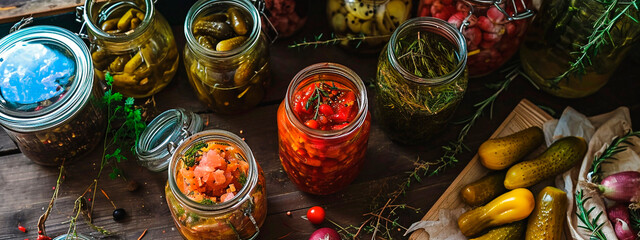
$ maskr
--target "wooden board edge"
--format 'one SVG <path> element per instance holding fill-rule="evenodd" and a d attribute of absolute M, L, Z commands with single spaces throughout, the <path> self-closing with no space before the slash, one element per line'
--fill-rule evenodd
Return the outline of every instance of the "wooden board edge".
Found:
<path fill-rule="evenodd" d="M 76 11 L 76 7 L 83 6 L 85 1 L 81 1 L 66 5 L 61 5 L 54 8 L 44 9 L 40 9 L 30 12 L 25 11 L 25 12 L 7 16 L 0 17 L 0 24 L 12 22 L 17 22 L 23 18 L 30 17 L 34 17 L 34 18 L 47 16 L 51 16 L 65 13 L 74 12 Z M 97 2 L 102 2 L 108 0 L 97 0 Z M 6 11 L 8 10 L 3 10 Z"/>
<path fill-rule="evenodd" d="M 494 138 L 500 134 L 512 121 L 516 117 L 520 116 L 523 112 L 531 114 L 539 121 L 543 123 L 554 118 L 538 107 L 530 101 L 526 99 L 522 99 L 510 114 L 505 119 L 492 134 L 490 138 Z M 456 185 L 468 174 L 470 170 L 476 167 L 480 164 L 477 153 L 467 165 L 454 180 L 451 184 L 429 210 L 421 220 L 437 220 L 438 216 L 437 215 L 440 207 L 456 189 Z M 423 229 L 418 229 L 410 235 L 409 240 L 428 239 L 428 235 Z"/>

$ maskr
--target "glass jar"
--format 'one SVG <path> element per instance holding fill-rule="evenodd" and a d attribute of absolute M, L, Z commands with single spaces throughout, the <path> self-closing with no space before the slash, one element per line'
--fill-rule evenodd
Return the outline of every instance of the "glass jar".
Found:
<path fill-rule="evenodd" d="M 291 36 L 304 26 L 307 20 L 307 16 L 309 8 L 309 0 L 264 0 L 268 14 L 268 19 L 277 31 L 279 38 L 285 38 Z"/>
<path fill-rule="evenodd" d="M 558 0 L 554 1 L 543 1 L 540 11 L 540 17 L 534 20 L 521 48 L 520 57 L 525 72 L 537 86 L 546 92 L 558 97 L 571 98 L 580 98 L 594 93 L 603 87 L 617 68 L 640 35 L 640 25 L 631 18 L 640 19 L 640 13 L 636 10 L 629 10 L 630 16 L 622 15 L 607 32 L 602 34 L 600 40 L 594 41 L 581 65 L 577 64 L 573 71 L 568 71 L 581 55 L 581 47 L 588 43 L 588 39 L 594 32 L 594 27 L 602 14 L 609 6 L 609 1 L 586 0 L 582 1 Z M 616 16 L 623 8 L 634 7 L 617 1 L 613 1 L 620 6 L 614 6 L 610 16 Z"/>
<path fill-rule="evenodd" d="M 233 114 L 249 110 L 258 104 L 264 96 L 271 77 L 267 39 L 261 30 L 261 19 L 258 10 L 248 1 L 241 1 L 219 0 L 213 1 L 201 0 L 191 7 L 185 21 L 184 30 L 187 42 L 184 52 L 184 59 L 190 83 L 199 99 L 215 112 L 226 114 Z M 240 34 L 229 26 L 236 26 L 235 22 L 246 24 Z M 234 12 L 234 19 L 232 24 L 230 12 Z"/>
<path fill-rule="evenodd" d="M 346 39 L 340 42 L 340 45 L 349 49 L 364 53 L 378 53 L 387 41 L 391 33 L 402 23 L 410 17 L 412 6 L 412 0 L 327 0 L 327 14 L 330 25 L 337 37 Z"/>
<path fill-rule="evenodd" d="M 99 84 L 95 79 L 89 51 L 83 41 L 70 31 L 58 27 L 48 26 L 35 26 L 13 32 L 0 40 L 0 94 L 0 123 L 24 155 L 40 165 L 59 166 L 63 160 L 76 159 L 92 150 L 102 139 L 105 127 L 104 113 L 101 104 L 103 93 Z"/>
<path fill-rule="evenodd" d="M 468 59 L 468 69 L 470 77 L 480 77 L 494 72 L 510 59 L 517 51 L 527 29 L 531 18 L 535 14 L 529 9 L 532 5 L 531 0 L 512 1 L 502 0 L 420 0 L 417 16 L 438 18 L 448 22 L 461 30 L 467 41 Z"/>
<path fill-rule="evenodd" d="M 279 149 L 279 156 L 284 169 L 292 181 L 297 185 L 300 190 L 314 194 L 324 195 L 334 193 L 344 188 L 355 179 L 363 163 L 368 141 L 371 117 L 368 110 L 367 96 L 365 87 L 359 76 L 347 67 L 333 63 L 318 63 L 301 70 L 293 79 L 289 85 L 285 98 L 279 107 L 277 114 Z M 312 120 L 308 114 L 313 114 L 315 108 L 315 115 Z M 317 90 L 320 86 L 326 90 Z"/>
<path fill-rule="evenodd" d="M 165 188 L 166 199 L 172 216 L 177 227 L 184 238 L 189 240 L 198 239 L 214 239 L 218 240 L 253 239 L 258 235 L 260 227 L 266 218 L 267 208 L 267 203 L 265 187 L 265 179 L 261 168 L 255 160 L 250 148 L 244 141 L 237 136 L 229 132 L 220 130 L 208 130 L 194 134 L 177 147 L 171 158 L 168 173 L 168 182 Z M 192 186 L 197 189 L 206 189 L 207 193 L 217 191 L 216 185 L 206 182 L 215 180 L 217 185 L 219 176 L 226 181 L 231 181 L 225 194 L 218 198 L 214 198 L 197 190 L 190 190 Z M 236 169 L 245 169 L 247 174 L 227 176 L 234 162 L 245 162 Z M 218 154 L 218 150 L 228 153 L 234 153 L 225 156 L 227 163 L 214 161 L 216 158 L 209 156 Z M 223 175 L 214 174 L 222 168 L 219 164 L 224 164 L 226 168 Z M 187 161 L 190 157 L 200 158 L 196 163 Z M 203 182 L 203 186 L 196 186 L 197 182 Z M 235 194 L 228 194 L 232 187 Z M 239 184 L 237 189 L 232 185 Z M 191 180 L 198 177 L 198 181 Z"/>
<path fill-rule="evenodd" d="M 176 72 L 179 58 L 173 33 L 169 25 L 162 15 L 154 9 L 153 0 L 115 0 L 105 1 L 87 0 L 84 5 L 83 18 L 88 30 L 91 51 L 96 74 L 101 80 L 105 81 L 105 75 L 108 71 L 113 77 L 113 89 L 128 97 L 141 98 L 150 96 L 162 90 L 172 79 Z"/>
<path fill-rule="evenodd" d="M 453 26 L 442 20 L 429 17 L 421 17 L 411 19 L 400 26 L 393 34 L 387 46 L 380 55 L 378 65 L 378 72 L 375 84 L 376 98 L 374 113 L 382 128 L 392 140 L 405 144 L 422 144 L 436 134 L 443 130 L 453 115 L 467 88 L 468 77 L 466 65 L 467 59 L 467 51 L 464 36 Z M 429 58 L 406 59 L 408 50 L 406 46 L 415 46 L 422 39 L 420 48 L 429 53 Z M 421 69 L 434 69 L 439 72 L 434 73 L 430 76 L 420 77 L 416 73 L 422 74 Z M 419 63 L 424 61 L 426 65 L 419 65 L 413 69 L 414 61 Z M 435 43 L 437 47 L 432 48 Z"/>
<path fill-rule="evenodd" d="M 64 234 L 54 238 L 53 240 L 90 240 L 92 239 L 84 235 L 78 233 L 74 235 L 72 234 Z"/>
<path fill-rule="evenodd" d="M 135 147 L 136 156 L 139 164 L 154 172 L 159 172 L 167 169 L 171 155 L 170 151 L 194 133 L 200 132 L 204 126 L 202 118 L 198 115 L 192 112 L 180 108 L 178 109 L 171 109 L 162 113 L 152 120 L 141 134 L 140 138 Z"/>

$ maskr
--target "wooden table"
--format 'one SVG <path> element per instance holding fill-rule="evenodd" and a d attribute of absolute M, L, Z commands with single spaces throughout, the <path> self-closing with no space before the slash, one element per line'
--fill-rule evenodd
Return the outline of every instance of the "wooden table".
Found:
<path fill-rule="evenodd" d="M 329 61 L 343 64 L 354 69 L 366 83 L 375 78 L 377 56 L 355 56 L 335 47 L 300 50 L 288 49 L 287 45 L 306 36 L 308 38 L 321 32 L 328 33 L 323 1 L 311 1 L 313 10 L 304 29 L 292 38 L 281 40 L 271 46 L 271 58 L 275 81 L 268 94 L 259 106 L 244 114 L 228 116 L 214 114 L 196 99 L 188 83 L 183 65 L 169 86 L 155 96 L 158 112 L 177 107 L 185 108 L 200 114 L 208 123 L 207 129 L 225 129 L 246 138 L 266 176 L 268 197 L 268 215 L 259 239 L 306 239 L 317 227 L 335 227 L 326 222 L 320 226 L 314 226 L 301 218 L 310 206 L 321 205 L 327 210 L 327 217 L 344 226 L 359 225 L 376 197 L 393 191 L 407 176 L 406 172 L 413 169 L 412 160 L 433 160 L 441 155 L 440 147 L 457 137 L 461 125 L 450 125 L 442 134 L 431 141 L 412 147 L 398 145 L 390 141 L 381 130 L 374 118 L 365 163 L 356 180 L 343 191 L 329 196 L 315 196 L 298 191 L 281 167 L 277 152 L 276 110 L 292 77 L 301 69 L 313 63 Z M 94 224 L 116 233 L 115 239 L 136 239 L 147 228 L 146 239 L 179 239 L 179 235 L 173 223 L 165 201 L 163 189 L 167 178 L 166 173 L 153 173 L 137 165 L 132 158 L 122 165 L 127 178 L 138 182 L 141 188 L 135 192 L 126 191 L 126 181 L 110 180 L 105 173 L 98 183 L 118 207 L 126 209 L 129 217 L 122 222 L 112 221 L 112 205 L 99 193 L 95 199 Z M 4 131 L 0 132 L 0 239 L 35 239 L 37 218 L 43 213 L 51 197 L 59 169 L 36 165 L 19 152 Z M 561 99 L 538 91 L 525 79 L 517 79 L 496 101 L 492 120 L 485 114 L 470 131 L 465 142 L 473 151 L 490 135 L 522 98 L 528 98 L 534 103 L 549 107 L 560 114 L 565 107 L 570 106 L 587 115 L 600 114 L 624 105 L 630 108 L 634 125 L 640 124 L 640 73 L 637 69 L 640 59 L 628 58 L 604 88 L 590 97 L 579 99 Z M 60 194 L 47 224 L 47 233 L 52 237 L 66 232 L 74 201 L 91 182 L 96 173 L 101 151 L 96 149 L 91 155 L 68 165 L 65 180 L 60 189 Z M 475 152 L 465 152 L 459 156 L 461 163 L 439 175 L 423 179 L 422 183 L 413 185 L 401 202 L 423 209 L 420 213 L 409 211 L 402 212 L 399 221 L 404 227 L 420 219 L 444 191 L 470 159 Z M 454 118 L 463 119 L 474 111 L 473 105 L 494 93 L 484 85 L 502 80 L 503 76 L 496 74 L 471 80 L 465 97 Z M 184 46 L 183 21 L 187 11 L 194 1 L 160 1 L 156 4 L 172 25 L 180 49 Z M 67 14 L 38 18 L 35 24 L 46 24 L 62 26 L 74 30 L 80 29 L 73 14 Z M 98 238 L 103 237 L 83 221 L 78 226 L 78 231 Z M 0 33 L 6 34 L 11 23 L 0 25 Z M 18 230 L 18 225 L 25 226 L 29 231 L 25 234 Z M 394 237 L 401 238 L 403 232 L 397 231 Z M 76 0 L 66 0 L 70 4 L 75 4 Z"/>

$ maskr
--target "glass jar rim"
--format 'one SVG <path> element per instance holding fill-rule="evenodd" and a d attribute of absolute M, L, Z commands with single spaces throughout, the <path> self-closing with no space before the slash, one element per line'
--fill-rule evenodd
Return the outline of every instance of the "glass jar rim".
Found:
<path fill-rule="evenodd" d="M 168 110 L 155 117 L 147 126 L 141 134 L 139 140 L 135 146 L 135 152 L 139 162 L 144 164 L 149 170 L 157 172 L 166 170 L 171 157 L 171 151 L 180 144 L 187 138 L 203 129 L 203 122 L 199 115 L 181 108 Z M 163 139 L 157 139 L 162 136 L 166 137 Z"/>
<path fill-rule="evenodd" d="M 190 48 L 193 52 L 209 57 L 213 57 L 221 59 L 231 58 L 241 54 L 251 49 L 256 45 L 261 34 L 261 18 L 258 10 L 252 3 L 247 0 L 241 0 L 237 1 L 229 0 L 198 0 L 189 10 L 184 23 L 184 32 L 187 43 L 186 47 Z M 192 28 L 195 20 L 209 8 L 217 4 L 227 4 L 241 8 L 249 13 L 253 22 L 251 33 L 246 41 L 240 46 L 229 51 L 216 51 L 209 49 L 199 44 L 193 33 Z"/>
<path fill-rule="evenodd" d="M 351 69 L 343 65 L 335 63 L 325 62 L 311 65 L 299 71 L 293 78 L 289 85 L 284 99 L 285 109 L 288 119 L 295 127 L 312 136 L 328 139 L 338 138 L 350 134 L 358 129 L 364 123 L 367 116 L 368 108 L 368 102 L 366 88 L 360 77 Z M 330 130 L 326 131 L 310 128 L 304 124 L 297 118 L 293 112 L 291 102 L 300 83 L 306 78 L 321 74 L 336 74 L 351 82 L 355 87 L 356 96 L 358 103 L 358 112 L 353 121 L 343 128 L 338 130 Z"/>
<path fill-rule="evenodd" d="M 143 0 L 145 4 L 145 16 L 140 23 L 140 25 L 134 29 L 132 33 L 126 34 L 110 34 L 102 30 L 93 20 L 93 14 L 91 10 L 97 0 L 86 0 L 84 6 L 84 11 L 83 15 L 84 23 L 88 26 L 88 30 L 93 34 L 100 37 L 100 38 L 115 42 L 124 42 L 129 41 L 138 37 L 144 33 L 149 26 L 155 15 L 155 11 L 154 0 Z M 101 12 L 99 12 L 96 19 L 100 18 Z"/>
<path fill-rule="evenodd" d="M 387 46 L 387 56 L 391 63 L 391 66 L 402 75 L 405 79 L 418 84 L 429 85 L 440 85 L 448 83 L 452 81 L 462 74 L 463 74 L 466 68 L 467 60 L 467 47 L 466 40 L 462 33 L 447 22 L 438 18 L 428 17 L 420 17 L 407 20 L 397 28 L 392 35 Z M 427 78 L 419 77 L 406 70 L 403 66 L 399 64 L 394 48 L 399 38 L 411 32 L 419 31 L 424 30 L 440 35 L 454 44 L 457 49 L 457 53 L 459 57 L 455 70 L 445 75 L 433 78 Z"/>
<path fill-rule="evenodd" d="M 76 66 L 75 79 L 65 97 L 53 105 L 46 113 L 38 115 L 21 113 L 13 111 L 0 110 L 0 122 L 4 126 L 12 130 L 20 132 L 34 132 L 57 126 L 74 116 L 79 109 L 85 106 L 89 99 L 94 82 L 94 70 L 89 50 L 86 45 L 77 35 L 66 29 L 60 27 L 43 25 L 25 28 L 14 32 L 0 39 L 0 52 L 4 52 L 8 50 L 17 43 L 34 40 L 47 41 L 72 53 Z"/>
<path fill-rule="evenodd" d="M 202 214 L 212 212 L 228 212 L 239 207 L 252 197 L 250 195 L 256 187 L 258 183 L 258 176 L 259 174 L 258 165 L 250 148 L 240 137 L 230 132 L 223 130 L 206 130 L 197 133 L 189 137 L 181 144 L 177 148 L 172 155 L 168 170 L 168 181 L 169 187 L 172 193 L 180 203 L 184 204 L 189 210 Z M 177 166 L 183 153 L 190 147 L 200 141 L 216 140 L 229 143 L 239 148 L 248 162 L 249 168 L 247 175 L 247 181 L 237 194 L 230 200 L 222 203 L 210 205 L 202 204 L 189 199 L 178 187 L 175 178 L 178 170 Z"/>

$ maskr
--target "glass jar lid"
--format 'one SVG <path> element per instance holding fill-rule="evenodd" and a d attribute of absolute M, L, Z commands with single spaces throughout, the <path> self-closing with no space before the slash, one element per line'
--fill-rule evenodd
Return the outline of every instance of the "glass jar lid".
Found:
<path fill-rule="evenodd" d="M 93 86 L 93 69 L 89 52 L 84 42 L 73 33 L 65 29 L 52 26 L 36 26 L 23 29 L 12 33 L 0 40 L 0 122 L 8 128 L 19 131 L 35 131 L 58 124 L 71 117 L 87 100 L 90 93 L 89 89 Z"/>
<path fill-rule="evenodd" d="M 202 130 L 204 126 L 201 116 L 181 108 L 177 109 L 171 109 L 162 113 L 152 120 L 142 133 L 138 142 L 135 147 L 136 154 L 138 159 L 138 163 L 152 171 L 159 172 L 167 169 L 173 150 L 188 137 Z"/>
<path fill-rule="evenodd" d="M 92 239 L 84 235 L 78 233 L 76 236 L 74 236 L 66 234 L 61 235 L 53 239 L 54 240 L 90 240 Z"/>

